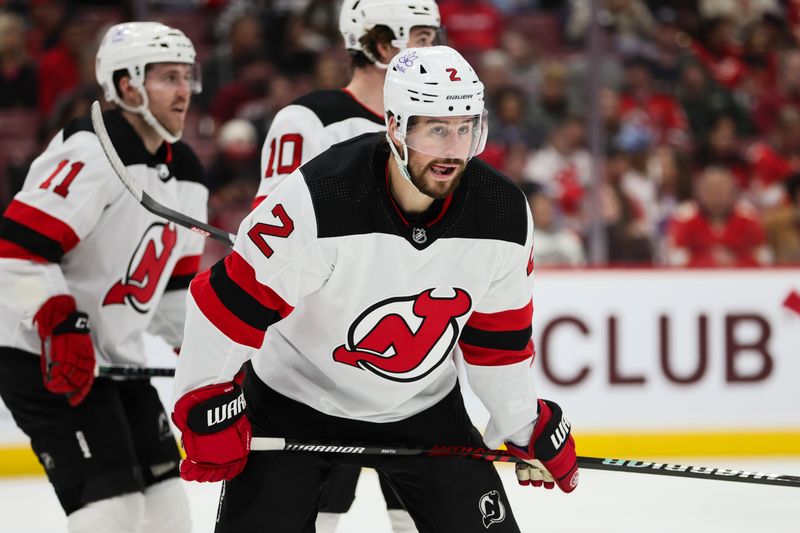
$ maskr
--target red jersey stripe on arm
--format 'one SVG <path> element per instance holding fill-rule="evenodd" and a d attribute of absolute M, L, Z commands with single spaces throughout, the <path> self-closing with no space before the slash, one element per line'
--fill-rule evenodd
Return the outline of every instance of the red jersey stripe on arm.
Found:
<path fill-rule="evenodd" d="M 13 200 L 8 206 L 4 214 L 5 217 L 31 229 L 59 243 L 65 254 L 77 245 L 80 239 L 71 227 L 59 219 L 34 207 L 17 200 Z"/>
<path fill-rule="evenodd" d="M 270 288 L 257 280 L 255 274 L 253 267 L 242 258 L 237 252 L 233 251 L 224 260 L 226 271 L 230 279 L 242 289 L 265 307 L 277 311 L 280 317 L 284 318 L 290 314 L 294 308 Z"/>
<path fill-rule="evenodd" d="M 237 343 L 255 348 L 259 348 L 263 342 L 265 332 L 253 327 L 240 319 L 227 308 L 220 300 L 210 282 L 210 270 L 206 270 L 194 278 L 190 286 L 191 294 L 204 316 L 220 331 L 230 339 Z"/>
<path fill-rule="evenodd" d="M 38 255 L 27 249 L 7 240 L 0 238 L 0 258 L 4 258 L 28 260 L 38 263 L 49 263 L 50 261 Z"/>
<path fill-rule="evenodd" d="M 178 276 L 195 275 L 199 270 L 201 258 L 200 254 L 195 256 L 188 256 L 180 258 L 176 264 L 172 272 L 172 276 Z"/>
<path fill-rule="evenodd" d="M 521 330 L 530 327 L 532 322 L 533 307 L 531 299 L 527 305 L 519 309 L 503 311 L 495 313 L 487 313 L 473 312 L 468 320 L 467 325 L 478 330 L 491 331 L 506 331 Z"/>
<path fill-rule="evenodd" d="M 512 351 L 492 349 L 474 346 L 461 341 L 458 342 L 463 354 L 465 362 L 472 365 L 479 366 L 501 366 L 513 364 L 524 361 L 533 357 L 533 341 L 531 340 L 524 350 Z"/>
<path fill-rule="evenodd" d="M 253 201 L 251 206 L 251 210 L 253 210 L 259 206 L 267 197 L 266 195 L 264 196 L 256 196 Z"/>

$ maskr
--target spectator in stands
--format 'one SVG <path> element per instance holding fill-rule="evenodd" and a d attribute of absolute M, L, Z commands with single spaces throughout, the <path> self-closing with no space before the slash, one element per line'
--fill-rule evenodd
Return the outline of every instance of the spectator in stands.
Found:
<path fill-rule="evenodd" d="M 67 5 L 64 0 L 30 0 L 29 5 L 29 14 L 31 25 L 27 35 L 27 48 L 29 53 L 34 60 L 38 60 L 44 52 L 53 49 L 61 41 L 61 29 L 68 15 Z"/>
<path fill-rule="evenodd" d="M 585 134 L 583 120 L 577 117 L 570 117 L 552 131 L 548 143 L 534 154 L 529 160 L 525 168 L 525 180 L 539 184 L 545 193 L 556 201 L 561 211 L 571 219 L 573 229 L 577 225 L 584 196 L 584 190 L 591 180 L 591 157 L 584 144 Z"/>
<path fill-rule="evenodd" d="M 650 61 L 640 56 L 635 56 L 626 60 L 625 75 L 625 87 L 620 98 L 620 111 L 622 124 L 630 122 L 651 130 L 654 140 L 658 143 L 666 142 L 678 146 L 686 144 L 688 140 L 688 124 L 685 116 L 678 102 L 672 96 L 657 91 L 653 84 Z"/>
<path fill-rule="evenodd" d="M 481 54 L 478 64 L 477 70 L 479 75 L 484 82 L 484 95 L 486 101 L 491 101 L 499 90 L 515 83 L 511 76 L 513 64 L 509 53 L 501 49 L 487 51 Z"/>
<path fill-rule="evenodd" d="M 781 67 L 778 71 L 778 81 L 775 85 L 766 87 L 758 101 L 753 104 L 752 117 L 758 132 L 762 134 L 768 134 L 774 127 L 781 109 L 788 106 L 800 107 L 800 50 L 792 48 L 785 51 L 780 60 Z"/>
<path fill-rule="evenodd" d="M 530 121 L 536 128 L 537 146 L 550 136 L 552 130 L 562 123 L 570 116 L 575 114 L 569 99 L 567 71 L 563 63 L 553 61 L 542 66 L 542 83 L 539 89 L 539 98 L 531 107 L 531 116 Z"/>
<path fill-rule="evenodd" d="M 237 77 L 232 81 L 219 88 L 211 103 L 209 111 L 217 125 L 221 125 L 234 118 L 245 118 L 249 119 L 264 115 L 264 107 L 269 91 L 272 72 L 272 65 L 261 55 L 255 54 L 245 58 L 240 58 Z"/>
<path fill-rule="evenodd" d="M 493 141 L 508 146 L 520 143 L 528 148 L 532 148 L 537 140 L 535 127 L 529 122 L 530 116 L 527 109 L 527 100 L 521 88 L 512 85 L 502 89 L 494 96 L 489 117 L 489 138 Z"/>
<path fill-rule="evenodd" d="M 498 48 L 503 30 L 503 20 L 502 13 L 489 0 L 449 0 L 440 2 L 439 6 L 442 22 L 442 26 L 447 28 L 448 44 L 462 53 L 467 55 L 492 49 Z"/>
<path fill-rule="evenodd" d="M 684 152 L 668 145 L 662 145 L 652 150 L 647 166 L 650 177 L 657 186 L 655 239 L 659 249 L 666 236 L 668 225 L 676 207 L 692 198 L 692 173 Z"/>
<path fill-rule="evenodd" d="M 631 168 L 630 155 L 618 149 L 612 149 L 607 153 L 606 182 L 600 190 L 600 216 L 606 232 L 607 248 L 607 260 L 609 264 L 638 265 L 651 265 L 653 261 L 653 246 L 650 233 L 644 220 L 644 212 L 641 206 L 625 192 L 622 184 L 624 175 Z"/>
<path fill-rule="evenodd" d="M 680 206 L 676 211 L 670 226 L 667 244 L 667 260 L 671 266 L 705 267 L 744 267 L 765 265 L 771 260 L 763 226 L 755 210 L 738 201 L 738 192 L 734 178 L 728 170 L 720 167 L 709 167 L 701 175 L 696 183 L 695 200 Z"/>
<path fill-rule="evenodd" d="M 538 89 L 541 82 L 541 70 L 539 66 L 537 54 L 534 45 L 535 40 L 516 30 L 510 29 L 504 32 L 501 41 L 503 50 L 507 52 L 510 63 L 510 76 L 512 81 L 523 90 L 527 98 L 534 100 L 538 97 Z"/>
<path fill-rule="evenodd" d="M 604 0 L 598 16 L 599 23 L 608 31 L 615 34 L 619 40 L 644 40 L 650 38 L 655 28 L 655 19 L 646 4 L 643 0 Z M 586 37 L 590 23 L 594 2 L 590 0 L 571 0 L 570 11 L 565 30 L 567 38 L 574 43 L 582 42 Z"/>
<path fill-rule="evenodd" d="M 733 175 L 740 190 L 745 191 L 749 189 L 753 171 L 742 150 L 742 144 L 738 136 L 736 121 L 728 115 L 720 115 L 710 125 L 710 131 L 706 137 L 700 139 L 695 154 L 695 163 L 698 169 L 703 169 L 710 166 L 717 166 L 726 168 Z"/>
<path fill-rule="evenodd" d="M 800 171 L 800 108 L 789 106 L 780 110 L 777 123 L 770 137 L 756 142 L 747 152 L 747 158 L 753 169 L 751 184 L 751 191 L 757 204 L 761 207 L 769 207 L 777 205 L 783 197 L 783 183 L 791 174 Z"/>
<path fill-rule="evenodd" d="M 718 16 L 704 20 L 698 39 L 692 40 L 692 50 L 699 61 L 708 71 L 714 80 L 728 89 L 735 89 L 747 74 L 746 66 L 743 60 L 741 47 L 734 37 L 735 26 L 732 17 Z"/>
<path fill-rule="evenodd" d="M 534 261 L 536 266 L 582 266 L 586 264 L 586 258 L 580 237 L 573 231 L 562 226 L 557 219 L 558 211 L 553 204 L 553 200 L 541 191 L 540 187 L 532 183 L 525 183 L 523 189 L 528 199 L 534 222 Z"/>
<path fill-rule="evenodd" d="M 724 89 L 710 78 L 707 72 L 700 63 L 693 61 L 683 67 L 677 89 L 677 94 L 686 117 L 692 134 L 699 141 L 707 136 L 711 127 L 721 115 L 733 118 L 736 126 L 736 131 L 743 135 L 750 133 L 752 129 L 751 123 L 745 111 L 737 101 L 733 93 L 729 90 Z"/>
<path fill-rule="evenodd" d="M 22 107 L 35 108 L 37 100 L 37 75 L 35 65 L 28 59 L 25 44 L 25 29 L 24 20 L 16 14 L 0 12 L 0 108 Z"/>
<path fill-rule="evenodd" d="M 87 72 L 86 63 L 94 64 L 95 45 L 93 41 L 95 28 L 92 27 L 91 19 L 78 12 L 71 12 L 61 29 L 61 38 L 59 44 L 42 55 L 39 65 L 38 92 L 38 108 L 41 116 L 45 118 L 49 116 L 61 94 L 80 85 L 84 82 L 92 83 L 93 70 Z"/>
<path fill-rule="evenodd" d="M 239 73 L 240 68 L 253 57 L 264 53 L 264 46 L 262 26 L 257 12 L 243 4 L 234 3 L 219 17 L 216 32 L 221 40 L 215 49 L 211 58 L 203 62 L 202 76 L 204 91 L 196 98 L 195 103 L 202 109 L 208 110 L 214 97 L 223 86 L 235 81 Z"/>
<path fill-rule="evenodd" d="M 764 222 L 768 241 L 776 263 L 781 264 L 787 264 L 800 265 L 800 174 L 794 174 L 785 181 L 786 199 L 779 207 L 767 211 L 764 215 Z"/>

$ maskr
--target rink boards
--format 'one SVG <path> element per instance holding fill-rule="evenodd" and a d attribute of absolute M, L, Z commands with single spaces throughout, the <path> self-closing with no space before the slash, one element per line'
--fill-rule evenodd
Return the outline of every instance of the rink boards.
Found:
<path fill-rule="evenodd" d="M 558 401 L 571 420 L 581 455 L 628 457 L 800 455 L 800 395 L 795 387 L 800 379 L 800 268 L 788 269 L 693 270 L 627 269 L 537 270 L 534 292 L 534 339 L 537 349 L 534 371 L 540 396 Z M 39 471 L 35 457 L 26 447 L 26 438 L 15 426 L 8 412 L 0 405 L 0 474 Z M 153 366 L 173 365 L 175 356 L 155 339 L 149 345 Z M 484 427 L 488 416 L 472 393 L 465 389 L 466 402 L 477 426 Z M 153 380 L 167 402 L 171 398 L 170 380 Z"/>

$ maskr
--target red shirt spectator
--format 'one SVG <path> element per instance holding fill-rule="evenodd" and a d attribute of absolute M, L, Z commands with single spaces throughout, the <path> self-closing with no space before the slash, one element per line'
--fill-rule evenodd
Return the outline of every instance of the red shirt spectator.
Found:
<path fill-rule="evenodd" d="M 748 159 L 750 160 L 753 170 L 753 179 L 763 186 L 769 186 L 783 181 L 794 172 L 789 158 L 785 157 L 774 148 L 769 142 L 759 141 L 752 146 L 748 151 Z"/>
<path fill-rule="evenodd" d="M 501 12 L 492 4 L 484 0 L 452 0 L 441 5 L 440 10 L 443 26 L 447 28 L 448 45 L 464 53 L 488 50 L 498 48 L 500 44 L 500 38 L 503 32 L 503 21 Z"/>
<path fill-rule="evenodd" d="M 49 116 L 59 96 L 78 85 L 80 80 L 79 68 L 72 56 L 63 46 L 60 45 L 42 55 L 39 66 L 38 105 L 42 117 Z"/>
<path fill-rule="evenodd" d="M 688 202 L 676 210 L 669 229 L 667 245 L 668 261 L 675 266 L 704 267 L 746 267 L 759 266 L 768 262 L 769 256 L 764 228 L 755 211 L 737 203 L 735 183 L 729 171 L 719 167 L 710 167 L 699 179 L 696 201 Z"/>
<path fill-rule="evenodd" d="M 742 57 L 742 50 L 733 37 L 734 25 L 730 19 L 720 17 L 708 20 L 702 34 L 704 42 L 692 41 L 692 49 L 697 58 L 708 70 L 713 78 L 724 87 L 731 89 L 737 87 L 747 74 L 746 65 Z"/>
<path fill-rule="evenodd" d="M 631 121 L 647 127 L 652 131 L 659 142 L 668 142 L 674 144 L 682 144 L 688 136 L 688 123 L 680 105 L 674 98 L 665 94 L 652 93 L 639 99 L 630 94 L 622 95 L 619 106 L 621 122 Z"/>

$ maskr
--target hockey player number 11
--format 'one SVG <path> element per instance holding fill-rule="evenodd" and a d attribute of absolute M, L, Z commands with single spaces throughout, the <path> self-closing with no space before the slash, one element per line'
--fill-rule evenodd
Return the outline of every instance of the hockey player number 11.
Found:
<path fill-rule="evenodd" d="M 70 169 L 67 174 L 61 182 L 53 188 L 53 192 L 63 197 L 67 196 L 69 192 L 69 187 L 74 179 L 84 166 L 84 163 L 80 162 L 74 162 L 70 165 Z M 68 164 L 70 160 L 62 160 L 53 172 L 40 186 L 41 189 L 48 189 L 54 180 Z"/>
<path fill-rule="evenodd" d="M 282 225 L 278 225 L 263 223 L 256 223 L 248 232 L 248 236 L 264 255 L 269 259 L 275 251 L 268 245 L 264 237 L 267 236 L 274 236 L 282 238 L 288 237 L 294 231 L 294 224 L 292 220 L 286 212 L 282 204 L 278 204 L 273 207 L 271 212 Z"/>

